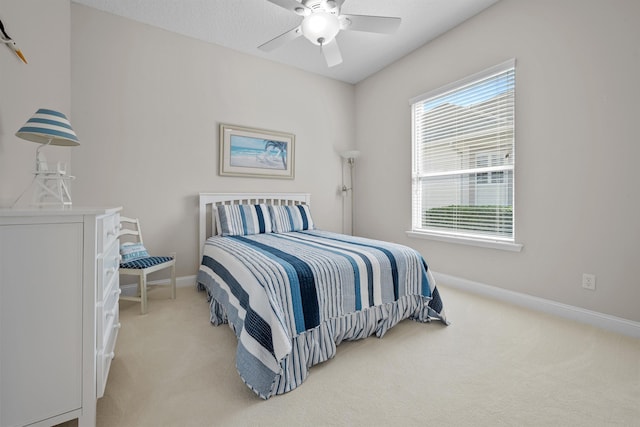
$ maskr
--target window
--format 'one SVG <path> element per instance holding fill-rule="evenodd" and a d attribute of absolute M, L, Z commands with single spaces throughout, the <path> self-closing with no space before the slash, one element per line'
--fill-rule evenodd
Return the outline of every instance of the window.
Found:
<path fill-rule="evenodd" d="M 515 88 L 515 59 L 504 63 L 411 100 L 412 108 L 412 134 L 413 156 L 412 187 L 412 232 L 479 240 L 510 242 L 514 241 L 514 126 Z"/>

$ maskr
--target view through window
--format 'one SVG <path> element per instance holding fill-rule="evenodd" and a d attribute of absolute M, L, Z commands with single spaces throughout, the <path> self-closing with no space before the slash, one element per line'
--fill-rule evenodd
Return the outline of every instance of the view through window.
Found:
<path fill-rule="evenodd" d="M 437 233 L 465 237 L 514 242 L 514 211 L 513 207 L 515 154 L 514 128 L 515 88 L 515 59 L 413 99 L 412 104 L 412 142 L 413 146 L 412 201 L 412 227 L 415 232 Z"/>

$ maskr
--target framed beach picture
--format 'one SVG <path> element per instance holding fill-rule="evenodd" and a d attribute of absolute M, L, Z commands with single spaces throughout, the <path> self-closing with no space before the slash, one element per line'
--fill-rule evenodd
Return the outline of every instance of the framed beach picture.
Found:
<path fill-rule="evenodd" d="M 238 126 L 226 124 L 220 124 L 220 175 L 227 176 L 241 176 L 290 179 L 294 179 L 294 155 L 295 135 L 288 133 Z"/>

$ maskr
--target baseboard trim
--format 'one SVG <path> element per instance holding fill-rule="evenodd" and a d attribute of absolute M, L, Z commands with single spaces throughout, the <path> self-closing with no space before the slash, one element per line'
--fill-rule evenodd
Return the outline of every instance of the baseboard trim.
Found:
<path fill-rule="evenodd" d="M 446 286 L 498 300 L 553 315 L 576 321 L 607 330 L 640 339 L 640 322 L 625 319 L 541 298 L 504 289 L 442 273 L 432 272 L 436 282 L 442 282 Z"/>
<path fill-rule="evenodd" d="M 640 338 L 640 322 L 634 321 L 557 302 L 501 288 L 442 273 L 432 272 L 437 282 L 441 282 L 447 286 L 471 293 L 480 295 L 505 302 L 587 324 L 600 328 L 636 338 Z M 176 277 L 176 287 L 195 286 L 197 275 Z M 134 295 L 136 291 L 136 283 L 121 285 L 122 295 Z M 168 284 L 168 279 L 149 281 L 149 285 L 160 284 Z"/>
<path fill-rule="evenodd" d="M 197 275 L 192 275 L 190 276 L 186 276 L 176 277 L 176 287 L 180 287 L 195 286 Z M 133 283 L 123 284 L 121 282 L 120 288 L 122 291 L 122 295 L 127 296 L 135 296 L 137 289 L 137 283 Z M 161 280 L 148 281 L 148 285 L 168 285 L 171 279 L 163 279 Z"/>

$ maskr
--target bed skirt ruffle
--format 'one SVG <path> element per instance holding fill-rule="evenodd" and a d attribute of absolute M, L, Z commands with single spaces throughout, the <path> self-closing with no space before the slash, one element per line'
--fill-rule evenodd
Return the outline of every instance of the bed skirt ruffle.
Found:
<path fill-rule="evenodd" d="M 410 319 L 421 322 L 428 322 L 435 318 L 448 325 L 448 321 L 429 306 L 432 299 L 419 295 L 404 295 L 394 302 L 368 308 L 337 318 L 332 318 L 320 323 L 317 327 L 303 332 L 292 338 L 292 351 L 280 360 L 280 370 L 273 379 L 270 389 L 259 390 L 246 380 L 240 367 L 236 365 L 239 374 L 245 384 L 263 399 L 267 399 L 274 395 L 286 393 L 300 386 L 307 378 L 311 367 L 335 357 L 337 346 L 342 342 L 362 339 L 375 334 L 379 338 L 383 337 L 388 330 L 403 320 Z M 233 322 L 229 322 L 225 307 L 212 296 L 208 288 L 198 283 L 198 289 L 207 291 L 210 304 L 211 323 L 217 326 L 227 322 L 238 338 L 240 332 Z"/>

